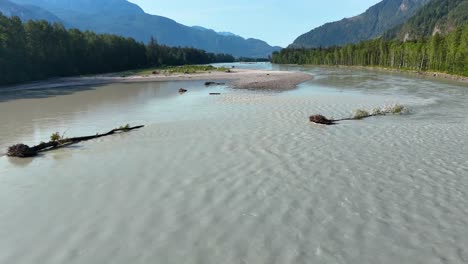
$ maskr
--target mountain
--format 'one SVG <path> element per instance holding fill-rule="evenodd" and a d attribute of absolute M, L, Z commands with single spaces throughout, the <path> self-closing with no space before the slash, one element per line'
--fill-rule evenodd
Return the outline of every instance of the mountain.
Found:
<path fill-rule="evenodd" d="M 147 14 L 138 6 L 125 0 L 10 0 L 21 5 L 34 5 L 39 6 L 49 11 L 70 25 L 83 30 L 90 30 L 100 33 L 108 33 L 131 37 L 139 41 L 148 42 L 152 36 L 156 38 L 159 43 L 171 46 L 184 46 L 197 48 L 216 53 L 227 53 L 239 57 L 267 57 L 273 52 L 279 50 L 281 47 L 272 47 L 265 42 L 257 39 L 247 39 L 234 35 L 227 35 L 218 33 L 212 30 L 202 30 L 198 27 L 192 27 L 186 26 L 168 18 L 160 16 Z"/>
<path fill-rule="evenodd" d="M 405 23 L 396 27 L 385 34 L 386 39 L 397 38 L 401 40 L 410 40 L 433 35 L 436 33 L 440 33 L 444 34 L 449 32 L 460 26 L 468 24 L 468 0 L 433 0 L 423 7 L 412 17 Z"/>
<path fill-rule="evenodd" d="M 216 32 L 219 34 L 223 36 L 233 36 L 238 37 L 240 36 L 230 32 Z"/>
<path fill-rule="evenodd" d="M 204 27 L 198 26 L 193 26 L 191 27 L 202 31 L 211 31 L 223 36 L 231 36 L 240 37 L 240 36 L 230 32 L 217 32 L 211 29 L 208 29 Z"/>
<path fill-rule="evenodd" d="M 39 6 L 50 11 L 54 13 L 57 11 L 62 11 L 66 10 L 85 14 L 106 15 L 125 14 L 129 15 L 134 14 L 140 14 L 144 11 L 137 5 L 124 0 L 9 0 L 12 2 L 23 5 L 32 5 Z"/>
<path fill-rule="evenodd" d="M 382 34 L 400 24 L 404 23 L 416 13 L 419 8 L 426 4 L 430 0 L 385 0 L 369 8 L 369 9 L 362 14 L 351 18 L 346 18 L 340 21 L 329 23 L 326 24 L 298 37 L 290 47 L 326 47 L 351 43 L 355 43 L 381 36 Z"/>
<path fill-rule="evenodd" d="M 20 17 L 23 21 L 32 20 L 46 20 L 52 22 L 63 22 L 58 17 L 51 13 L 37 6 L 27 5 L 19 5 L 7 0 L 0 0 L 0 12 L 7 16 L 16 16 Z"/>

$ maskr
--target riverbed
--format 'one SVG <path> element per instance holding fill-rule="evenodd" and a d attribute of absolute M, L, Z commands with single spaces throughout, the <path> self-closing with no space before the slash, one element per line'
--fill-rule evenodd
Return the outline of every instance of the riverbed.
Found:
<path fill-rule="evenodd" d="M 222 86 L 205 87 L 203 80 L 193 81 L 104 84 L 100 85 L 0 92 L 0 247 L 0 263 L 34 264 L 84 263 L 88 264 L 203 263 L 269 263 L 389 263 L 468 263 L 468 85 L 401 73 L 388 73 L 355 69 L 236 64 L 236 67 L 302 72 L 312 75 L 313 79 L 292 90 L 243 90 Z M 56 132 L 64 133 L 68 137 L 100 133 L 126 124 L 147 126 L 143 129 L 87 142 L 44 154 L 32 159 L 14 159 L 1 154 L 13 143 L 37 144 Z M 309 123 L 308 117 L 316 113 L 332 118 L 350 117 L 355 109 L 371 109 L 396 103 L 409 107 L 411 114 L 378 117 L 357 121 L 345 121 L 333 127 Z M 179 95 L 178 88 L 188 89 L 187 93 Z"/>

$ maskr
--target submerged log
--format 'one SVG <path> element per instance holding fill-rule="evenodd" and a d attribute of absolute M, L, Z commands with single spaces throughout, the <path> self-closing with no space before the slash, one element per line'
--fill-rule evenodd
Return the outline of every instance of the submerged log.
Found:
<path fill-rule="evenodd" d="M 210 93 L 210 95 L 221 95 L 221 93 Z"/>
<path fill-rule="evenodd" d="M 220 85 L 225 85 L 225 83 L 221 83 L 209 81 L 207 82 L 205 82 L 205 86 L 209 86 Z"/>
<path fill-rule="evenodd" d="M 342 121 L 361 120 L 365 118 L 373 117 L 377 115 L 371 115 L 355 117 L 350 118 L 334 119 L 329 119 L 321 115 L 312 115 L 314 116 L 310 116 L 309 120 L 314 123 L 326 125 L 334 125 L 338 122 Z"/>
<path fill-rule="evenodd" d="M 17 144 L 9 147 L 7 151 L 7 156 L 14 157 L 24 158 L 37 156 L 41 152 L 43 152 L 61 148 L 84 141 L 86 141 L 103 137 L 112 135 L 117 133 L 128 132 L 137 129 L 145 127 L 143 126 L 125 127 L 114 129 L 106 133 L 102 134 L 97 134 L 92 136 L 88 136 L 71 138 L 62 139 L 45 143 L 41 143 L 38 145 L 33 147 L 23 144 Z"/>

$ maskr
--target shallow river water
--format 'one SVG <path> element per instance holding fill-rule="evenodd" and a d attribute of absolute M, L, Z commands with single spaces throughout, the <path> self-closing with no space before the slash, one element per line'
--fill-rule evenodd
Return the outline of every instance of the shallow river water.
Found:
<path fill-rule="evenodd" d="M 9 92 L 0 90 L 0 263 L 30 264 L 175 263 L 225 264 L 238 263 L 268 264 L 305 263 L 412 263 L 468 263 L 468 85 L 406 75 L 353 69 L 281 67 L 280 69 L 304 71 L 313 75 L 314 79 L 286 92 L 235 90 L 223 86 L 207 88 L 200 82 L 141 83 Z M 126 123 L 147 125 L 144 129 L 87 142 L 29 159 L 11 159 L 3 155 L 7 146 L 20 142 L 32 145 L 48 140 L 50 134 L 57 131 L 76 136 L 105 132 Z M 335 126 L 326 127 L 309 123 L 308 116 L 319 113 L 334 118 L 349 117 L 357 107 L 367 109 L 397 103 L 410 107 L 411 115 L 390 116 L 343 122 Z M 268 64 L 248 65 L 239 67 L 279 68 Z M 181 86 L 190 91 L 180 96 L 177 91 Z M 221 96 L 209 96 L 208 92 L 221 92 Z"/>

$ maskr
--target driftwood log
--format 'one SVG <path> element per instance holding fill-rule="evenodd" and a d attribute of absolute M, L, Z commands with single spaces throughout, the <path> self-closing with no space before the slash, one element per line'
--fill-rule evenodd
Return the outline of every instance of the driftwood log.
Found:
<path fill-rule="evenodd" d="M 326 125 L 334 125 L 338 122 L 342 121 L 357 120 L 363 120 L 361 119 L 377 116 L 379 115 L 369 115 L 361 117 L 346 118 L 340 119 L 329 119 L 325 117 L 322 115 L 312 115 L 314 116 L 310 116 L 309 120 L 314 123 Z"/>
<path fill-rule="evenodd" d="M 205 86 L 210 86 L 221 85 L 225 85 L 225 83 L 221 83 L 209 81 L 207 82 L 205 82 Z"/>
<path fill-rule="evenodd" d="M 398 115 L 405 114 L 409 113 L 409 109 L 404 106 L 397 104 L 393 105 L 382 108 L 375 108 L 371 113 L 365 110 L 359 109 L 355 111 L 355 115 L 351 118 L 335 119 L 329 119 L 321 115 L 313 115 L 309 117 L 310 121 L 318 124 L 329 125 L 333 125 L 340 121 L 355 120 L 361 120 L 365 118 L 380 116 L 390 115 L 390 114 L 394 115 Z"/>
<path fill-rule="evenodd" d="M 7 152 L 7 156 L 14 157 L 24 158 L 37 156 L 40 152 L 44 152 L 65 147 L 81 142 L 99 138 L 112 135 L 118 133 L 128 132 L 137 129 L 145 127 L 143 126 L 136 126 L 134 127 L 129 127 L 114 129 L 104 134 L 97 134 L 92 136 L 88 136 L 71 138 L 62 139 L 48 142 L 49 143 L 42 143 L 38 145 L 33 147 L 23 144 L 19 144 L 9 147 Z"/>

